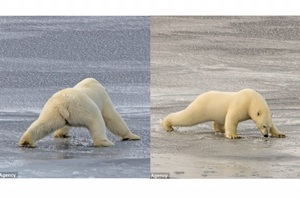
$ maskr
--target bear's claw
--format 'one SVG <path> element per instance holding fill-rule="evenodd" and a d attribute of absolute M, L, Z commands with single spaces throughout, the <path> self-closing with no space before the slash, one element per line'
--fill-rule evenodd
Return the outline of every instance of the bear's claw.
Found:
<path fill-rule="evenodd" d="M 284 134 L 277 134 L 275 135 L 271 135 L 271 137 L 280 138 L 285 138 L 287 136 Z"/>
<path fill-rule="evenodd" d="M 93 144 L 97 147 L 107 147 L 115 145 L 111 142 L 112 141 L 107 140 L 102 140 L 96 144 Z"/>
<path fill-rule="evenodd" d="M 162 123 L 161 123 L 165 131 L 170 132 L 174 130 L 171 123 L 169 122 L 165 119 L 165 121 L 164 119 Z"/>
<path fill-rule="evenodd" d="M 172 126 L 165 126 L 163 125 L 164 130 L 168 132 L 172 132 L 174 130 Z"/>
<path fill-rule="evenodd" d="M 140 140 L 141 139 L 140 136 L 139 136 L 135 134 L 131 134 L 128 136 L 126 136 L 122 138 L 123 141 L 132 140 Z"/>
<path fill-rule="evenodd" d="M 172 132 L 174 130 L 171 126 L 170 128 L 166 129 L 167 132 Z"/>
<path fill-rule="evenodd" d="M 55 133 L 54 138 L 69 138 L 70 136 L 71 135 L 63 134 L 56 134 Z"/>
<path fill-rule="evenodd" d="M 241 139 L 242 137 L 238 135 L 226 135 L 225 134 L 226 138 L 231 139 Z"/>
<path fill-rule="evenodd" d="M 278 137 L 281 138 L 285 138 L 287 136 L 284 134 L 279 134 Z"/>
<path fill-rule="evenodd" d="M 22 141 L 24 142 L 21 142 L 17 145 L 21 147 L 31 148 L 35 148 L 36 146 L 32 144 L 27 141 Z"/>

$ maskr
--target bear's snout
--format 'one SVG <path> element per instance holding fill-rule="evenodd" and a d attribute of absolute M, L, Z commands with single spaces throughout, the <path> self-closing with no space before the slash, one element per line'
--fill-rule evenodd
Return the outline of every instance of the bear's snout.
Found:
<path fill-rule="evenodd" d="M 264 137 L 267 138 L 268 136 L 268 134 L 265 134 Z"/>

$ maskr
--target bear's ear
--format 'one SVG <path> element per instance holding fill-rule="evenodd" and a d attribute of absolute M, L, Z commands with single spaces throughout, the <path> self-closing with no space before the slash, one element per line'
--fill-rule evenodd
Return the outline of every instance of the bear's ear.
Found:
<path fill-rule="evenodd" d="M 261 114 L 261 112 L 259 110 L 257 113 L 257 116 L 260 116 Z"/>

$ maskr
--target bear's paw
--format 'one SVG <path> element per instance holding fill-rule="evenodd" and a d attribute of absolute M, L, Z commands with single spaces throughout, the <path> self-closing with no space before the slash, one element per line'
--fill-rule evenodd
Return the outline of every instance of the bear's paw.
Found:
<path fill-rule="evenodd" d="M 108 140 L 102 140 L 94 144 L 94 146 L 99 147 L 107 147 L 115 145 L 110 141 Z"/>
<path fill-rule="evenodd" d="M 242 137 L 236 134 L 226 134 L 225 137 L 229 139 L 241 139 Z"/>
<path fill-rule="evenodd" d="M 140 140 L 141 139 L 140 136 L 139 136 L 135 134 L 132 134 L 131 132 L 131 134 L 122 138 L 123 141 L 130 140 Z"/>
<path fill-rule="evenodd" d="M 271 137 L 280 138 L 285 138 L 287 136 L 284 134 L 278 133 L 280 134 L 271 135 Z"/>
<path fill-rule="evenodd" d="M 20 141 L 19 144 L 20 147 L 33 148 L 37 147 L 35 146 L 37 145 L 33 144 L 26 140 L 22 141 Z"/>

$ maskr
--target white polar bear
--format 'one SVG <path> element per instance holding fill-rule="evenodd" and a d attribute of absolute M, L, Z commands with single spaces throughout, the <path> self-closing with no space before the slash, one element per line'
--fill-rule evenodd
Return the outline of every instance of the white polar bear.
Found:
<path fill-rule="evenodd" d="M 285 135 L 279 132 L 272 120 L 269 108 L 264 98 L 257 92 L 251 89 L 245 89 L 238 92 L 222 92 L 210 91 L 198 96 L 186 109 L 169 115 L 162 121 L 163 128 L 167 131 L 173 131 L 172 126 L 190 126 L 209 121 L 213 121 L 213 127 L 216 133 L 217 132 L 225 133 L 226 138 L 234 139 L 241 138 L 237 133 L 237 127 L 239 122 L 251 119 L 255 122 L 257 127 L 265 138 L 269 136 L 280 138 L 285 137 Z"/>
<path fill-rule="evenodd" d="M 86 127 L 89 131 L 92 137 L 95 146 L 110 146 L 114 144 L 108 140 L 105 131 L 107 127 L 111 132 L 125 140 L 140 140 L 139 136 L 132 133 L 115 109 L 105 88 L 96 80 L 92 78 L 86 78 L 72 88 L 68 88 L 57 92 L 46 102 L 37 120 L 33 122 L 21 138 L 18 145 L 25 147 L 35 147 L 35 142 L 41 139 L 56 130 L 55 137 L 68 137 L 70 128 L 71 126 L 78 127 Z"/>

